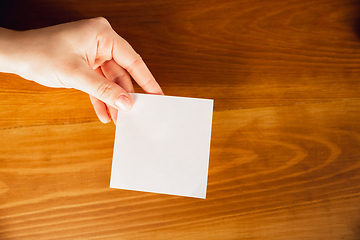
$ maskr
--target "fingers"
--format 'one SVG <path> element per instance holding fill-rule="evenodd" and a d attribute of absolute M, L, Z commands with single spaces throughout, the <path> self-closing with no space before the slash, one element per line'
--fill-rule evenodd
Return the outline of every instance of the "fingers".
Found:
<path fill-rule="evenodd" d="M 105 103 L 90 95 L 90 100 L 99 119 L 102 123 L 107 123 L 111 121 L 111 119 L 108 113 L 106 104 Z M 104 76 L 102 70 L 101 72 L 101 68 L 98 68 L 94 70 L 101 76 Z"/>
<path fill-rule="evenodd" d="M 101 66 L 101 68 L 102 72 L 107 79 L 113 82 L 114 82 L 120 86 L 125 90 L 132 93 L 134 92 L 133 84 L 132 84 L 130 76 L 127 71 L 120 66 L 115 62 L 115 61 L 111 60 Z M 117 119 L 118 110 L 114 108 L 109 106 L 108 109 L 113 120 L 116 125 Z"/>
<path fill-rule="evenodd" d="M 159 85 L 156 81 L 147 67 L 141 58 L 133 49 L 124 39 L 117 35 L 114 36 L 113 57 L 116 63 L 124 68 L 144 90 L 145 92 L 155 94 L 159 94 L 164 95 Z"/>
<path fill-rule="evenodd" d="M 112 119 L 113 119 L 114 124 L 116 125 L 117 121 L 118 110 L 110 106 L 108 106 L 108 110 L 110 114 Z"/>
<path fill-rule="evenodd" d="M 85 65 L 78 71 L 82 73 L 77 76 L 73 76 L 78 78 L 76 82 L 75 88 L 81 90 L 102 101 L 108 105 L 116 109 L 129 110 L 132 106 L 132 101 L 131 97 L 128 92 L 118 85 L 102 76 L 87 66 Z"/>
<path fill-rule="evenodd" d="M 90 95 L 90 100 L 94 108 L 95 112 L 99 119 L 102 123 L 109 123 L 111 120 L 109 115 L 107 111 L 107 107 L 106 107 L 105 103 L 104 103 L 96 98 Z"/>
<path fill-rule="evenodd" d="M 122 87 L 122 88 L 128 92 L 133 93 L 134 89 L 129 73 L 115 62 L 116 61 L 110 60 L 101 66 L 101 69 L 105 77 L 111 81 L 116 83 Z"/>
<path fill-rule="evenodd" d="M 130 92 L 135 92 L 133 87 L 130 76 L 125 69 L 124 69 L 112 60 L 105 62 L 100 68 L 94 69 L 101 77 L 106 77 L 109 81 L 114 82 L 124 89 L 125 91 Z M 110 120 L 110 116 L 115 124 L 116 124 L 118 110 L 110 105 L 107 105 L 93 96 L 90 96 L 90 99 L 94 107 L 96 113 L 100 121 L 107 124 Z"/>

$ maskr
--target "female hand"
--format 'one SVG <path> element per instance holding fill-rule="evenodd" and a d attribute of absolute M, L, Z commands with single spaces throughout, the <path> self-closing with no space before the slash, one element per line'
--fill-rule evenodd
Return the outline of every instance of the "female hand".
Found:
<path fill-rule="evenodd" d="M 132 100 L 129 93 L 134 91 L 130 76 L 148 93 L 155 94 L 163 94 L 162 90 L 139 55 L 135 52 L 131 46 L 112 29 L 108 21 L 102 18 L 83 20 L 40 29 L 18 32 L 0 28 L 0 71 L 17 74 L 24 78 L 49 87 L 57 87 L 74 88 L 88 93 L 97 115 L 102 122 L 106 123 L 111 120 L 108 111 L 116 124 L 117 109 L 126 110 L 132 108 Z"/>

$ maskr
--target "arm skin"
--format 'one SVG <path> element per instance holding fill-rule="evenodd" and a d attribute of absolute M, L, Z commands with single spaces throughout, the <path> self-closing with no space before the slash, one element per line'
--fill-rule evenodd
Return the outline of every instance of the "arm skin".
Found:
<path fill-rule="evenodd" d="M 0 28 L 0 72 L 13 73 L 27 79 L 49 87 L 75 88 L 89 94 L 96 113 L 100 120 L 105 124 L 111 120 L 108 111 L 116 124 L 117 109 L 126 110 L 131 108 L 133 103 L 129 92 L 134 92 L 131 77 L 148 93 L 155 94 L 163 94 L 162 90 L 141 58 L 126 41 L 117 34 L 105 18 L 96 18 L 67 23 L 40 29 L 25 31 L 21 32 Z"/>

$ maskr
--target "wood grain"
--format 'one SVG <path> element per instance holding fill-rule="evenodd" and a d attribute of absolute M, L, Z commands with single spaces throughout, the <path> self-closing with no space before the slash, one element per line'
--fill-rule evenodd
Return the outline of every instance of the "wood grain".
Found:
<path fill-rule="evenodd" d="M 87 95 L 76 90 L 47 88 L 9 74 L 0 74 L 0 239 L 360 239 L 360 233 L 360 46 L 359 35 L 360 3 L 352 0 L 286 1 L 245 0 L 177 1 L 89 1 L 42 1 L 27 1 L 23 8 L 15 1 L 0 5 L 0 26 L 21 30 L 40 27 L 95 16 L 105 16 L 117 32 L 129 41 L 142 56 L 167 94 L 172 95 L 215 99 L 207 198 L 206 200 L 113 189 L 109 188 L 110 175 L 115 129 L 113 124 L 102 125 L 97 119 Z"/>

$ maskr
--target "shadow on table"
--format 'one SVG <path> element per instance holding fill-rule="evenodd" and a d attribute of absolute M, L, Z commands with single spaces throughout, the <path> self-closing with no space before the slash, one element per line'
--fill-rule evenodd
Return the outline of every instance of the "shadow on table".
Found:
<path fill-rule="evenodd" d="M 67 6 L 62 1 L 36 0 L 23 1 L 19 0 L 7 0 L 3 1 L 0 1 L 0 27 L 8 28 L 15 30 L 25 30 L 44 27 L 61 23 L 78 20 L 82 18 L 82 17 L 76 10 L 72 9 Z"/>
<path fill-rule="evenodd" d="M 354 26 L 354 31 L 358 38 L 360 39 L 360 1 L 356 1 L 358 2 L 354 3 L 354 9 L 356 9 L 357 13 L 357 15 L 355 19 Z"/>

